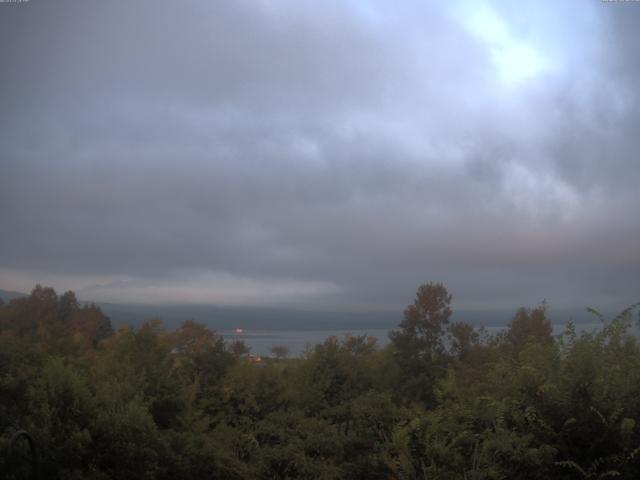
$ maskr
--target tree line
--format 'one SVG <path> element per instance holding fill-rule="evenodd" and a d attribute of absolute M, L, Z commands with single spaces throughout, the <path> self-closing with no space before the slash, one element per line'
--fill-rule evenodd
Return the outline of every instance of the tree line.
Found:
<path fill-rule="evenodd" d="M 159 321 L 149 321 L 138 328 L 126 326 L 115 331 L 99 307 L 79 304 L 72 291 L 59 295 L 53 289 L 37 286 L 29 296 L 0 305 L 0 452 L 5 452 L 14 433 L 26 429 L 37 444 L 41 478 L 64 479 L 386 479 L 564 479 L 639 478 L 640 466 L 640 348 L 634 332 L 631 307 L 595 331 L 579 333 L 570 321 L 562 334 L 554 336 L 546 305 L 518 309 L 508 327 L 494 336 L 467 323 L 451 323 L 451 296 L 441 283 L 422 284 L 398 327 L 390 333 L 390 343 L 382 349 L 371 336 L 330 337 L 297 358 L 287 358 L 284 351 L 255 363 L 242 343 L 225 341 L 218 333 L 195 321 L 185 321 L 177 330 L 167 331 Z M 25 478 L 30 474 L 29 451 L 17 448 L 8 456 L 0 454 L 0 471 L 8 478 Z"/>

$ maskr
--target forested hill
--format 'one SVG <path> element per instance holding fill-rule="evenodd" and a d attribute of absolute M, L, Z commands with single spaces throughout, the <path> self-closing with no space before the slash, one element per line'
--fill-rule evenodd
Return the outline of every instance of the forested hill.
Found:
<path fill-rule="evenodd" d="M 4 302 L 8 302 L 14 299 L 21 298 L 27 296 L 26 294 L 19 292 L 11 291 L 0 289 L 0 300 Z"/>
<path fill-rule="evenodd" d="M 481 479 L 520 478 L 529 479 L 638 478 L 640 471 L 640 354 L 631 307 L 612 320 L 602 319 L 602 329 L 578 334 L 571 323 L 560 336 L 553 336 L 545 305 L 516 311 L 506 331 L 493 335 L 466 323 L 452 322 L 451 297 L 442 284 L 423 284 L 383 349 L 370 337 L 328 338 L 301 358 L 288 358 L 286 348 L 275 349 L 269 359 L 250 356 L 242 342 L 226 342 L 214 331 L 191 320 L 170 331 L 156 321 L 115 330 L 99 306 L 81 305 L 71 291 L 60 295 L 48 288 L 37 287 L 29 296 L 0 303 L 0 446 L 3 452 L 12 434 L 21 428 L 30 432 L 39 448 L 42 478 L 85 479 Z M 29 473 L 29 462 L 17 450 L 10 460 L 0 456 L 0 469 L 24 479 Z"/>

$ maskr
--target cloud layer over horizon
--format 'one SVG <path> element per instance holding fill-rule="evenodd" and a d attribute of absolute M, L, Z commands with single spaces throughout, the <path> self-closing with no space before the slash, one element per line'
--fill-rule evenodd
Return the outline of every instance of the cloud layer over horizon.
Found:
<path fill-rule="evenodd" d="M 535 303 L 545 298 L 553 305 L 620 305 L 640 300 L 640 148 L 640 48 L 640 5 L 633 2 L 425 2 L 249 0 L 212 2 L 33 0 L 27 3 L 0 5 L 0 261 L 0 288 L 25 290 L 39 281 L 95 300 L 270 305 L 325 305 L 329 307 L 395 308 L 408 303 L 420 282 L 443 281 L 462 307 L 493 307 Z"/>

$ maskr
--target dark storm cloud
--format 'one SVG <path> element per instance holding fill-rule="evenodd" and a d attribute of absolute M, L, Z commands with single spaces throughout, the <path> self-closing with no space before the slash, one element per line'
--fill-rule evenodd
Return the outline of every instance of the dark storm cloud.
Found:
<path fill-rule="evenodd" d="M 298 298 L 335 304 L 402 305 L 421 281 L 443 279 L 462 303 L 495 305 L 549 300 L 564 303 L 596 298 L 604 302 L 631 301 L 640 291 L 636 272 L 640 262 L 638 204 L 638 51 L 635 47 L 640 7 L 578 2 L 552 8 L 532 3 L 514 10 L 509 3 L 423 5 L 411 2 L 392 8 L 382 2 L 153 2 L 33 1 L 0 9 L 0 149 L 1 287 L 46 280 L 75 287 L 96 298 L 170 300 L 268 303 Z"/>

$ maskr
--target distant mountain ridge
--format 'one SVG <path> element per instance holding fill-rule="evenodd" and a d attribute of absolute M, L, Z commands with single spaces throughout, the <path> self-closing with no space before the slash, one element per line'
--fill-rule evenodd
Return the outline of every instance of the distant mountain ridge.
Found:
<path fill-rule="evenodd" d="M 22 298 L 27 296 L 29 295 L 25 293 L 0 289 L 0 299 L 5 302 L 8 302 L 14 299 L 18 298 Z"/>
<path fill-rule="evenodd" d="M 127 323 L 136 327 L 151 319 L 160 319 L 167 328 L 172 329 L 178 327 L 183 320 L 191 319 L 203 323 L 216 330 L 227 330 L 239 327 L 254 330 L 292 330 L 307 331 L 335 329 L 395 329 L 402 318 L 402 311 L 394 312 L 375 311 L 363 312 L 337 311 L 321 311 L 298 309 L 259 307 L 226 307 L 211 305 L 147 305 L 94 302 L 79 298 L 81 304 L 95 303 L 110 318 L 115 329 Z M 506 326 L 512 319 L 516 309 L 474 310 L 454 310 L 451 321 L 465 321 L 476 326 L 495 327 Z M 571 318 L 577 323 L 592 323 L 596 318 L 582 309 L 550 309 L 550 316 L 554 324 L 563 325 Z M 0 299 L 5 302 L 29 296 L 25 293 L 0 289 Z"/>

